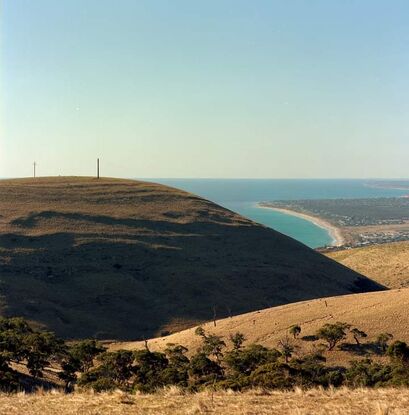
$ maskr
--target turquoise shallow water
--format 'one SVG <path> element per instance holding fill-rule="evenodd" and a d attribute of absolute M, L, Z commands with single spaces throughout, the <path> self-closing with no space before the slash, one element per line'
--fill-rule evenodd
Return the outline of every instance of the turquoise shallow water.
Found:
<path fill-rule="evenodd" d="M 253 203 L 241 203 L 237 204 L 231 204 L 231 209 L 257 222 L 275 229 L 282 233 L 292 237 L 300 241 L 313 248 L 329 245 L 332 243 L 332 239 L 326 230 L 317 226 L 311 222 L 307 220 L 269 209 L 257 207 L 257 205 Z"/>
<path fill-rule="evenodd" d="M 371 187 L 371 182 L 367 180 L 323 180 L 261 179 L 145 179 L 175 187 L 194 193 L 219 204 L 253 220 L 275 229 L 280 232 L 292 237 L 313 248 L 324 246 L 330 244 L 332 240 L 327 231 L 306 220 L 269 209 L 260 208 L 256 204 L 262 201 L 312 199 L 335 198 L 362 198 L 403 196 L 409 191 Z"/>

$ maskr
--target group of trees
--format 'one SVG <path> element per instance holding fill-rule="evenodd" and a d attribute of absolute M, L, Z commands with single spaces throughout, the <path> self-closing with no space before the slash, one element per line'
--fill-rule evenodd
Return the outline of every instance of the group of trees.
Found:
<path fill-rule="evenodd" d="M 57 356 L 64 347 L 64 342 L 56 337 L 53 333 L 33 330 L 25 320 L 20 318 L 0 318 L 0 390 L 11 391 L 19 388 L 19 378 L 16 371 L 12 369 L 12 364 L 17 365 L 23 362 L 31 376 L 35 379 L 42 376 L 44 368 L 50 364 L 50 359 Z"/>
<path fill-rule="evenodd" d="M 34 380 L 42 377 L 46 368 L 52 367 L 67 390 L 73 390 L 75 385 L 81 388 L 91 388 L 97 391 L 120 389 L 130 391 L 152 392 L 167 385 L 174 385 L 194 391 L 209 387 L 214 388 L 240 390 L 253 387 L 274 388 L 310 387 L 317 386 L 366 386 L 370 387 L 396 385 L 409 386 L 409 345 L 400 341 L 392 342 L 392 336 L 385 333 L 379 335 L 376 344 L 376 352 L 383 357 L 376 362 L 368 358 L 352 361 L 348 367 L 326 365 L 324 347 L 329 354 L 350 334 L 358 347 L 366 336 L 364 332 L 345 323 L 325 324 L 312 337 L 326 342 L 313 353 L 301 355 L 297 352 L 302 328 L 298 324 L 289 328 L 289 336 L 279 341 L 276 348 L 268 348 L 254 343 L 244 347 L 245 336 L 237 332 L 227 340 L 198 328 L 195 333 L 201 338 L 201 345 L 194 355 L 189 354 L 187 347 L 170 343 L 163 352 L 152 352 L 147 346 L 144 350 L 132 351 L 126 350 L 108 351 L 95 340 L 86 340 L 71 344 L 66 343 L 51 333 L 32 329 L 27 322 L 19 318 L 2 318 L 0 322 L 0 389 L 6 391 L 17 390 L 21 387 L 18 366 L 24 364 Z"/>

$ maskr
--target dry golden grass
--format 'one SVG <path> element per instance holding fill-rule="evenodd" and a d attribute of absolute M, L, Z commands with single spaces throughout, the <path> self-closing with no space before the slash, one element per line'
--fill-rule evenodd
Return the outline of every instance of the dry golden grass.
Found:
<path fill-rule="evenodd" d="M 331 258 L 387 287 L 392 288 L 409 287 L 409 241 L 395 243 L 385 244 L 334 252 L 326 254 Z"/>
<path fill-rule="evenodd" d="M 152 183 L 126 180 L 61 177 L 0 181 L 0 313 L 21 316 L 43 324 L 60 335 L 68 338 L 95 337 L 101 339 L 129 339 L 151 337 L 165 331 L 175 331 L 193 326 L 212 317 L 214 305 L 220 317 L 307 299 L 380 288 L 369 280 L 297 242 L 268 228 L 254 223 L 209 201 L 183 191 Z"/>
<path fill-rule="evenodd" d="M 206 331 L 222 336 L 228 341 L 230 333 L 243 332 L 247 340 L 246 344 L 257 343 L 270 347 L 276 347 L 279 340 L 285 338 L 291 325 L 298 323 L 301 327 L 302 331 L 299 339 L 293 341 L 298 346 L 300 354 L 316 350 L 320 342 L 301 340 L 303 336 L 313 335 L 323 324 L 341 321 L 354 325 L 368 334 L 367 342 L 373 342 L 379 333 L 386 332 L 393 334 L 395 338 L 409 342 L 409 289 L 398 289 L 389 291 L 341 296 L 314 300 L 285 305 L 224 319 L 217 321 L 216 327 L 210 322 L 202 326 Z M 163 350 L 168 342 L 184 345 L 194 352 L 200 345 L 201 339 L 194 333 L 195 327 L 166 337 L 152 339 L 148 342 L 150 350 Z M 336 350 L 324 353 L 330 363 L 338 363 L 347 364 L 355 356 L 350 352 Z M 129 349 L 144 348 L 143 342 L 123 342 L 110 344 L 112 350 L 123 348 Z M 348 343 L 355 343 L 350 336 Z"/>
<path fill-rule="evenodd" d="M 409 403 L 409 389 L 358 389 L 352 390 L 344 388 L 329 390 L 316 389 L 304 391 L 298 389 L 294 391 L 282 392 L 278 391 L 268 392 L 254 390 L 245 393 L 223 392 L 204 392 L 193 395 L 180 393 L 177 389 L 172 389 L 153 395 L 130 395 L 120 392 L 99 394 L 81 393 L 66 395 L 59 393 L 35 394 L 0 395 L 0 413 L 10 415 L 98 415 L 102 414 L 123 415 L 127 414 L 144 415 L 152 414 L 163 415 L 237 414 L 244 415 L 265 415 L 269 414 L 284 415 L 342 415 L 403 415 L 408 413 Z"/>

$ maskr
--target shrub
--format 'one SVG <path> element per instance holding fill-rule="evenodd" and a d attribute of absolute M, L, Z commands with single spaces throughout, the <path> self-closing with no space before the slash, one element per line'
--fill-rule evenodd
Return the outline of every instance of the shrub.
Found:
<path fill-rule="evenodd" d="M 233 371 L 235 375 L 241 374 L 248 375 L 258 367 L 267 363 L 275 363 L 282 353 L 274 349 L 269 349 L 260 345 L 254 344 L 242 350 L 234 350 L 226 354 L 224 361 L 228 368 Z"/>
<path fill-rule="evenodd" d="M 250 379 L 251 385 L 257 387 L 261 387 L 271 389 L 286 389 L 290 388 L 295 385 L 295 380 L 291 373 L 291 369 L 288 365 L 284 363 L 277 363 L 270 363 L 263 365 L 259 367 L 250 375 Z"/>
<path fill-rule="evenodd" d="M 164 378 L 163 373 L 168 366 L 169 362 L 165 354 L 158 352 L 151 352 L 148 350 L 141 350 L 134 352 L 134 359 L 136 363 L 131 372 L 135 374 L 135 377 L 133 385 L 133 389 L 139 390 L 146 393 L 153 392 L 157 389 L 166 385 L 167 383 Z M 169 379 L 169 372 L 168 377 Z"/>
<path fill-rule="evenodd" d="M 84 387 L 85 388 L 94 390 L 96 392 L 100 392 L 111 391 L 117 389 L 118 387 L 117 383 L 113 379 L 113 378 L 109 376 L 103 368 L 96 368 L 89 372 L 84 373 L 80 378 L 78 383 L 80 387 Z"/>
<path fill-rule="evenodd" d="M 72 360 L 78 361 L 78 371 L 82 372 L 86 372 L 92 367 L 94 359 L 100 354 L 107 350 L 99 343 L 95 340 L 84 340 L 74 344 L 74 345 L 69 348 L 69 354 Z"/>
<path fill-rule="evenodd" d="M 346 371 L 346 378 L 348 386 L 359 387 L 369 387 L 380 386 L 384 385 L 391 380 L 392 376 L 392 370 L 390 366 L 372 362 L 370 359 L 366 359 L 358 361 L 352 361 L 350 367 Z"/>
<path fill-rule="evenodd" d="M 376 340 L 376 342 L 383 353 L 386 353 L 388 347 L 388 343 L 393 337 L 393 335 L 388 333 L 382 333 L 380 334 L 379 334 Z"/>
<path fill-rule="evenodd" d="M 190 363 L 189 359 L 184 355 L 188 350 L 186 347 L 179 345 L 168 344 L 165 353 L 169 361 L 169 366 L 165 369 L 163 373 L 164 383 L 168 385 L 172 384 L 184 387 L 188 385 L 188 372 Z"/>
<path fill-rule="evenodd" d="M 233 335 L 230 335 L 230 339 L 233 344 L 233 349 L 236 350 L 240 350 L 245 340 L 245 335 L 239 332 L 237 332 Z"/>
<path fill-rule="evenodd" d="M 314 354 L 309 354 L 297 359 L 293 359 L 290 363 L 290 365 L 294 372 L 295 382 L 297 385 L 305 387 L 311 387 L 319 385 L 327 386 L 332 384 L 328 377 L 328 370 L 325 366 L 326 359 L 319 352 Z"/>
<path fill-rule="evenodd" d="M 205 353 L 201 352 L 192 357 L 190 364 L 190 373 L 194 385 L 205 385 L 212 384 L 219 380 L 223 379 L 223 370 L 221 366 L 216 362 L 209 359 Z"/>
<path fill-rule="evenodd" d="M 298 325 L 293 325 L 289 328 L 289 332 L 293 337 L 295 339 L 300 335 L 301 331 L 301 327 Z"/>
<path fill-rule="evenodd" d="M 288 363 L 289 359 L 291 358 L 293 353 L 295 349 L 295 347 L 290 341 L 287 336 L 285 339 L 281 339 L 278 343 L 279 350 L 286 363 Z"/>
<path fill-rule="evenodd" d="M 404 342 L 400 341 L 396 341 L 390 345 L 387 350 L 387 354 L 391 359 L 393 362 L 403 364 L 407 364 L 409 361 L 409 349 L 408 345 Z"/>
<path fill-rule="evenodd" d="M 133 365 L 134 357 L 132 351 L 122 350 L 114 352 L 105 352 L 98 356 L 98 360 L 100 365 L 83 374 L 80 378 L 78 384 L 83 387 L 93 389 L 97 391 L 104 390 L 109 390 L 119 388 L 126 390 L 129 389 L 129 382 L 133 374 Z"/>

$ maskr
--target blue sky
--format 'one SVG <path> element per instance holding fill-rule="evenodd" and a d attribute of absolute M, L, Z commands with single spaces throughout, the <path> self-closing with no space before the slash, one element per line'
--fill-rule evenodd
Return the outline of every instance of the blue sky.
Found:
<path fill-rule="evenodd" d="M 409 141 L 408 115 L 409 111 L 409 1 L 343 0 L 242 1 L 238 0 L 175 1 L 85 0 L 3 0 L 1 12 L 1 42 L 0 177 L 29 176 L 35 159 L 41 175 L 90 175 L 94 173 L 95 157 L 102 157 L 103 175 L 128 177 L 307 177 L 408 177 Z"/>

